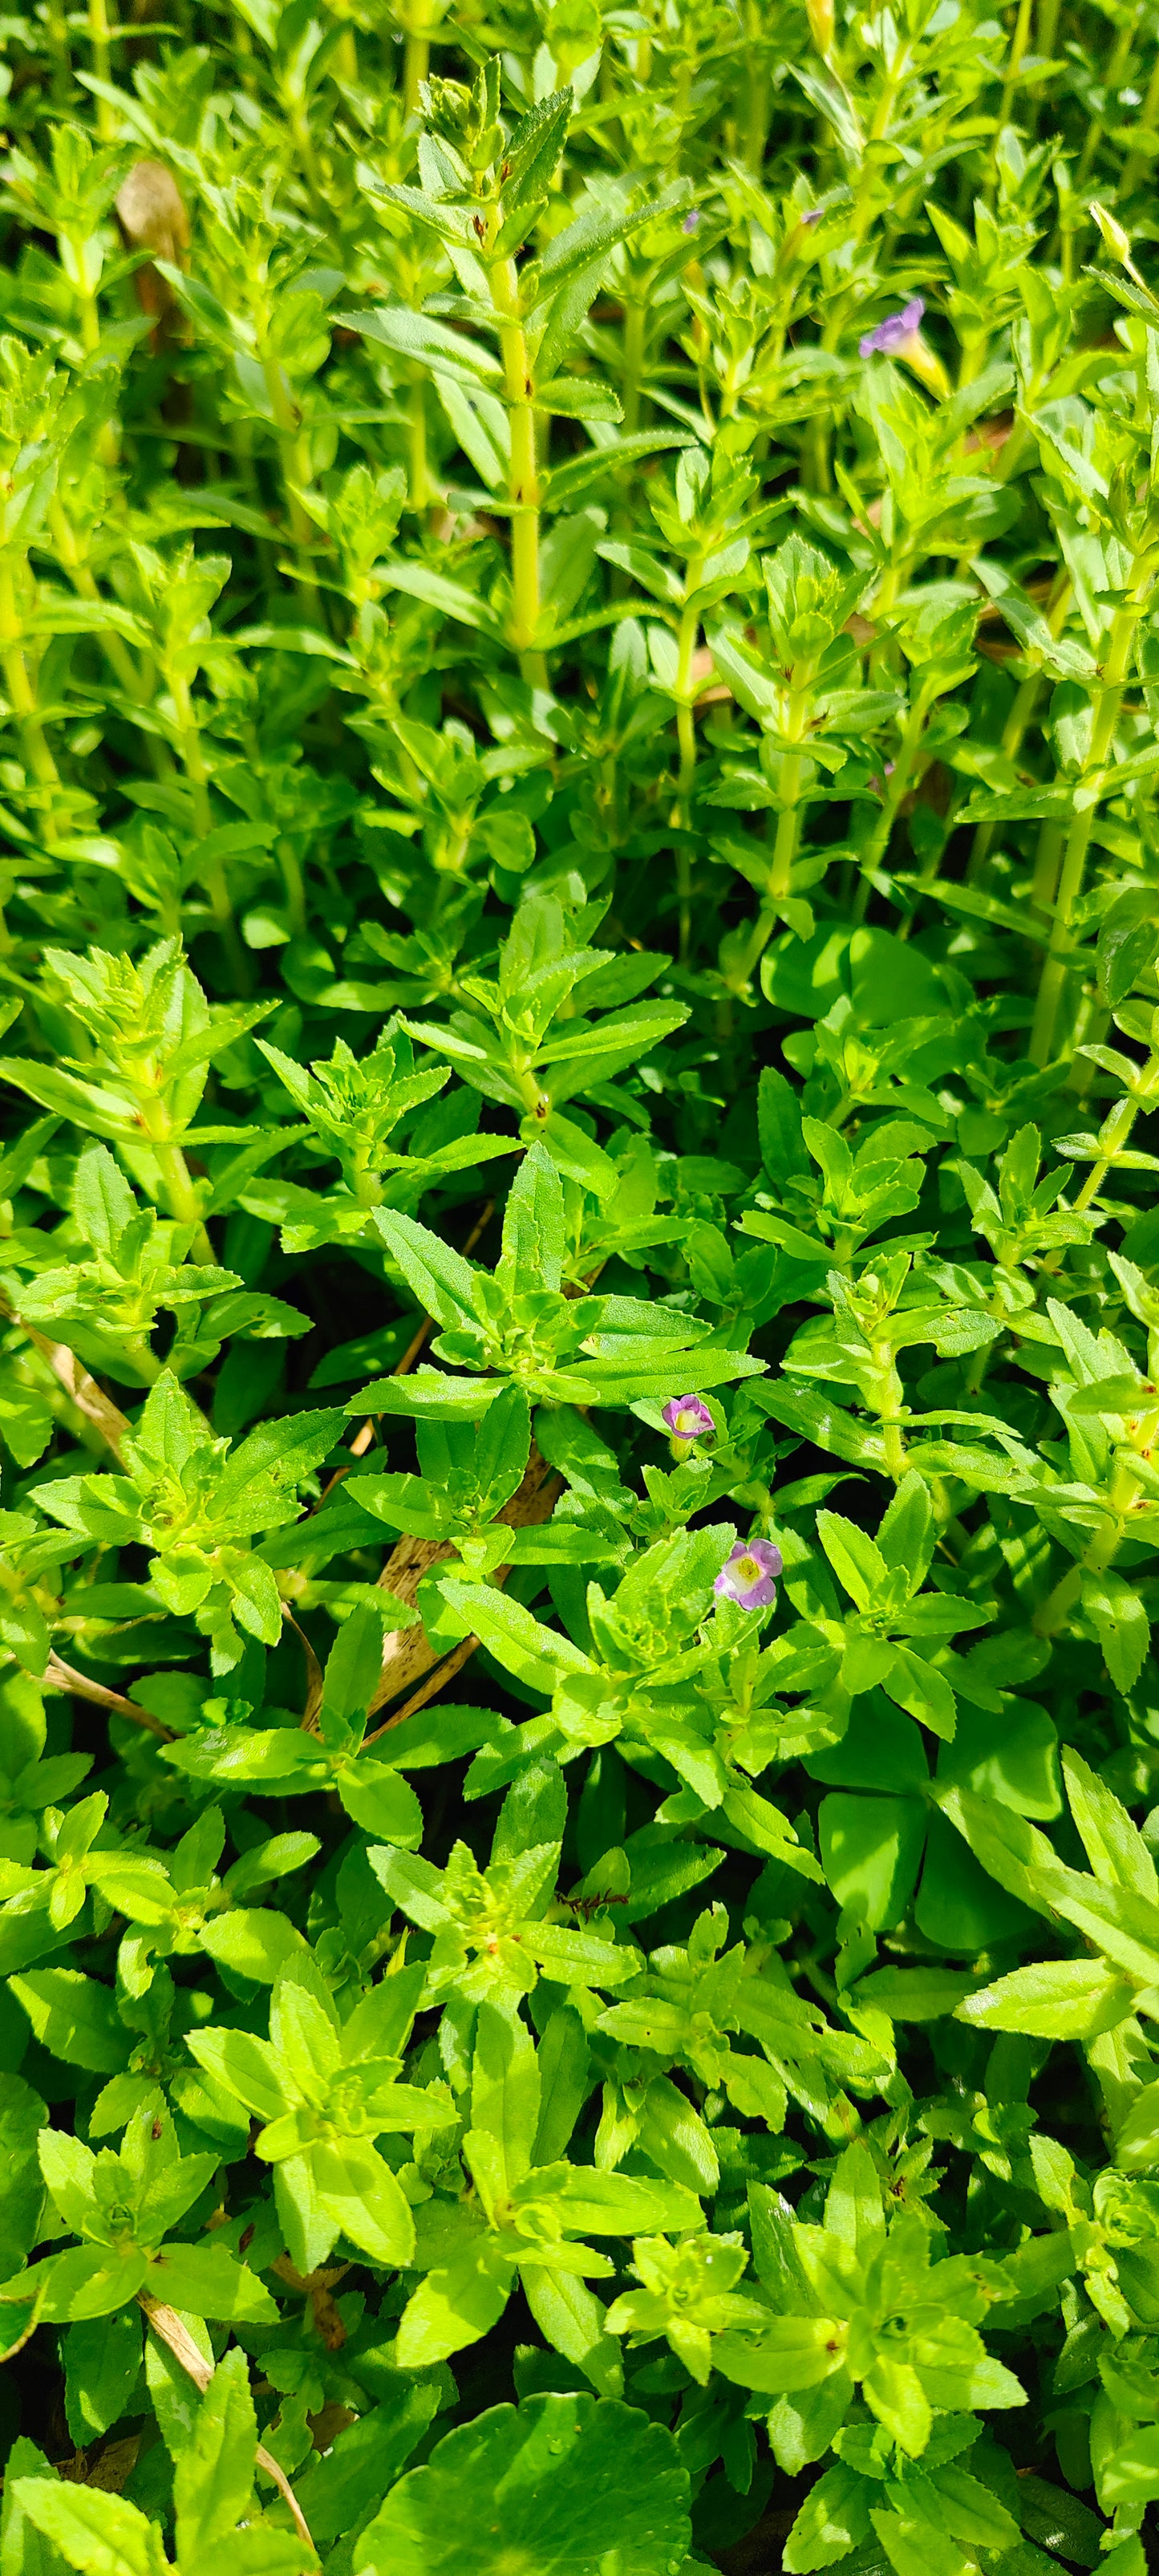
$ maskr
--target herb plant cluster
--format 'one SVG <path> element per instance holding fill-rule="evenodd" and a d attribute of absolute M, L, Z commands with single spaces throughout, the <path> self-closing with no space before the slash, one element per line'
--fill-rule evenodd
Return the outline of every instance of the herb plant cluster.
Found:
<path fill-rule="evenodd" d="M 110 17 L 52 0 L 0 20 L 6 147 L 0 305 L 0 1077 L 0 1976 L 0 2576 L 313 2576 L 814 2576 L 1147 2576 L 1159 2479 L 1159 1699 L 1149 1658 L 1159 1492 L 1159 1227 L 1147 1122 L 1159 1100 L 1159 219 L 1159 20 L 1152 2 L 700 0 L 243 0 Z"/>

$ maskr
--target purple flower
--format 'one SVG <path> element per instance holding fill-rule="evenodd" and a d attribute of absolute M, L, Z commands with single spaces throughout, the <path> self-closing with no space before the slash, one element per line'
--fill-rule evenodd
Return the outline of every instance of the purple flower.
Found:
<path fill-rule="evenodd" d="M 675 1443 L 689 1444 L 701 1438 L 713 1435 L 715 1427 L 710 1410 L 698 1395 L 691 1393 L 669 1401 L 663 1408 L 662 1418 Z"/>
<path fill-rule="evenodd" d="M 863 359 L 877 353 L 891 356 L 899 354 L 916 334 L 923 318 L 925 307 L 921 297 L 913 297 L 901 312 L 887 317 L 860 340 L 859 351 Z"/>
<path fill-rule="evenodd" d="M 822 206 L 807 209 L 799 216 L 800 225 L 810 227 L 822 220 L 825 210 Z"/>
<path fill-rule="evenodd" d="M 688 212 L 682 221 L 681 230 L 686 235 L 693 233 L 697 228 L 699 220 L 699 210 L 693 209 Z"/>
<path fill-rule="evenodd" d="M 776 1579 L 782 1572 L 782 1554 L 774 1543 L 758 1538 L 747 1542 L 737 1541 L 716 1579 L 714 1589 L 717 1598 L 735 1600 L 745 1611 L 771 1607 L 776 1601 Z"/>

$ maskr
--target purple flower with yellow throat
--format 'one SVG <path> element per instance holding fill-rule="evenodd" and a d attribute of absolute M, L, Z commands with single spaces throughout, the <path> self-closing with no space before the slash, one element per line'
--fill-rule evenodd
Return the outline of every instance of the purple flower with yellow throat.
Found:
<path fill-rule="evenodd" d="M 906 353 L 908 344 L 915 339 L 924 316 L 925 306 L 921 297 L 913 297 L 899 313 L 888 316 L 860 340 L 859 352 L 863 360 L 875 354 L 894 356 Z"/>
<path fill-rule="evenodd" d="M 715 1581 L 714 1590 L 717 1598 L 735 1601 L 742 1608 L 749 1611 L 770 1608 L 776 1601 L 776 1579 L 782 1573 L 782 1557 L 779 1548 L 769 1540 L 757 1539 L 736 1542 Z"/>
<path fill-rule="evenodd" d="M 698 1440 L 715 1435 L 715 1425 L 709 1408 L 697 1394 L 691 1393 L 670 1400 L 663 1408 L 662 1419 L 671 1436 L 673 1451 L 677 1457 L 683 1456 Z"/>

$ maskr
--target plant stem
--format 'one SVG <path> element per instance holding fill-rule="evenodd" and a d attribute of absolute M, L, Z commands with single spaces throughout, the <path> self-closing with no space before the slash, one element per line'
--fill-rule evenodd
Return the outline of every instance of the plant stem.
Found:
<path fill-rule="evenodd" d="M 97 639 L 112 672 L 125 697 L 139 707 L 150 706 L 154 692 L 152 666 L 140 671 L 125 641 L 114 629 L 101 627 Z M 58 501 L 50 504 L 49 521 L 57 556 L 79 596 L 103 606 L 102 595 L 91 569 L 80 552 L 72 526 Z M 144 733 L 146 752 L 156 777 L 171 774 L 172 765 L 167 747 L 155 734 Z"/>
<path fill-rule="evenodd" d="M 1029 1050 L 1033 1064 L 1044 1068 L 1051 1055 L 1059 1006 L 1069 969 L 1072 918 L 1081 890 L 1102 772 L 1112 743 L 1121 705 L 1134 637 L 1145 603 L 1133 600 L 1117 612 L 1112 628 L 1110 648 L 1097 700 L 1089 755 L 1079 783 L 1084 792 L 1084 805 L 1074 816 L 1065 848 L 1051 939 L 1042 971 Z M 1137 561 L 1130 587 L 1133 593 L 1140 583 Z"/>
<path fill-rule="evenodd" d="M 111 83 L 111 66 L 110 31 L 106 0 L 88 0 L 89 34 L 92 52 L 92 67 L 95 78 L 107 84 Z M 114 113 L 111 103 L 98 93 L 96 97 L 96 127 L 98 140 L 105 144 L 114 138 Z"/>
<path fill-rule="evenodd" d="M 1149 1109 L 1159 1097 L 1159 1049 L 1151 1053 L 1133 1089 L 1118 1100 L 1104 1121 L 1099 1137 L 1100 1157 L 1093 1165 L 1074 1203 L 1078 1210 L 1085 1210 L 1100 1191 L 1116 1156 L 1125 1147 L 1135 1120 L 1140 1111 Z"/>
<path fill-rule="evenodd" d="M 1017 91 L 1023 58 L 1026 51 L 1030 32 L 1032 0 L 1019 0 L 998 120 L 998 132 L 1009 122 L 1011 106 Z"/>
<path fill-rule="evenodd" d="M 40 788 L 59 791 L 62 781 L 44 735 L 21 641 L 22 625 L 17 603 L 11 556 L 5 551 L 0 554 L 0 662 L 9 699 L 19 725 L 27 766 Z M 49 806 L 43 817 L 43 835 L 47 844 L 56 841 L 58 828 L 56 817 Z"/>
<path fill-rule="evenodd" d="M 768 73 L 761 55 L 755 67 L 750 56 L 747 112 L 745 122 L 745 160 L 750 171 L 758 178 L 763 168 L 768 134 L 770 108 L 770 87 Z M 754 50 L 760 46 L 763 29 L 762 11 L 755 0 L 749 0 L 746 15 L 746 32 L 749 44 Z"/>
<path fill-rule="evenodd" d="M 540 621 L 539 534 L 540 522 L 540 488 L 531 374 L 521 316 L 519 282 L 513 259 L 496 261 L 491 273 L 493 300 L 500 319 L 500 338 L 511 439 L 510 485 L 513 606 L 511 644 L 519 656 L 524 678 L 533 685 L 546 686 L 546 660 L 536 644 Z"/>
<path fill-rule="evenodd" d="M 430 50 L 429 15 L 422 0 L 415 0 L 406 37 L 404 76 L 404 105 L 408 115 L 418 114 L 420 106 L 420 89 L 428 77 Z"/>
<path fill-rule="evenodd" d="M 72 62 L 67 9 L 62 0 L 49 0 L 46 15 L 46 29 L 53 60 L 52 87 L 52 105 L 58 113 L 67 107 L 72 89 Z"/>
<path fill-rule="evenodd" d="M 204 758 L 196 710 L 186 678 L 169 673 L 181 757 L 191 793 L 194 827 L 198 840 L 207 840 L 213 828 L 212 807 L 209 794 L 209 775 Z M 200 873 L 210 898 L 215 926 L 224 946 L 235 991 L 248 992 L 252 981 L 247 957 L 240 939 L 232 907 L 223 861 L 217 857 L 202 861 Z"/>
<path fill-rule="evenodd" d="M 430 504 L 430 491 L 427 450 L 427 423 L 425 382 L 421 376 L 417 376 L 412 386 L 408 411 L 408 453 L 409 507 L 416 515 L 425 516 Z"/>
<path fill-rule="evenodd" d="M 677 672 L 675 684 L 679 757 L 676 821 L 680 835 L 676 849 L 679 957 L 682 963 L 687 961 L 691 942 L 691 874 L 688 843 L 691 832 L 691 804 L 697 756 L 693 664 L 699 632 L 699 612 L 695 596 L 684 608 L 679 632 Z M 699 586 L 699 561 L 689 564 L 686 586 L 696 592 Z"/>
<path fill-rule="evenodd" d="M 263 359 L 263 372 L 278 439 L 284 495 L 293 545 L 301 553 L 309 553 L 315 534 L 310 520 L 298 496 L 298 487 L 310 483 L 312 470 L 309 447 L 280 362 L 271 354 Z M 298 572 L 294 581 L 303 605 L 317 624 L 323 624 L 321 599 L 311 572 Z"/>
<path fill-rule="evenodd" d="M 917 699 L 911 710 L 902 734 L 897 757 L 879 818 L 862 862 L 861 918 L 868 897 L 869 883 L 868 871 L 880 865 L 887 852 L 898 810 L 905 794 L 926 721 L 928 710 L 925 694 L 920 689 Z"/>
<path fill-rule="evenodd" d="M 1120 1454 L 1107 1499 L 1108 1516 L 1094 1532 L 1080 1560 L 1071 1565 L 1036 1612 L 1031 1623 L 1035 1634 L 1046 1638 L 1057 1634 L 1067 1623 L 1080 1598 L 1083 1571 L 1104 1572 L 1111 1566 L 1124 1536 L 1126 1518 L 1138 1491 L 1137 1479 L 1132 1475 L 1130 1463 Z"/>
<path fill-rule="evenodd" d="M 1058 823 L 1046 821 L 1041 826 L 1036 854 L 1030 897 L 1032 907 L 1043 919 L 1049 916 L 1055 900 L 1064 841 L 1063 829 Z"/>
<path fill-rule="evenodd" d="M 1107 71 L 1105 85 L 1109 107 L 1114 100 L 1115 95 L 1124 82 L 1129 67 L 1138 21 L 1141 14 L 1141 0 L 1138 1 L 1134 14 L 1121 28 Z M 1093 166 L 1105 129 L 1105 119 L 1094 118 L 1089 124 L 1076 176 L 1076 189 L 1081 190 Z"/>
<path fill-rule="evenodd" d="M 180 1223 L 196 1225 L 194 1248 L 198 1262 L 214 1264 L 216 1256 L 201 1215 L 200 1200 L 182 1149 L 170 1140 L 168 1115 L 159 1099 L 151 1116 L 146 1115 L 146 1128 L 170 1214 Z"/>
<path fill-rule="evenodd" d="M 801 773 L 801 756 L 795 753 L 786 759 L 782 780 L 782 790 L 787 800 L 778 817 L 769 878 L 769 898 L 774 902 L 787 898 L 791 889 L 791 871 L 797 852 L 801 815 L 799 792 Z"/>
<path fill-rule="evenodd" d="M 1139 130 L 1145 133 L 1153 133 L 1159 118 L 1159 58 L 1157 58 L 1149 83 L 1139 119 Z M 1140 152 L 1136 146 L 1129 155 L 1123 171 L 1120 187 L 1121 196 L 1126 197 L 1146 170 L 1153 156 L 1148 152 Z"/>
<path fill-rule="evenodd" d="M 625 302 L 623 325 L 623 379 L 622 388 L 623 434 L 628 437 L 639 430 L 641 397 L 645 358 L 645 308 L 642 302 L 634 299 Z"/>

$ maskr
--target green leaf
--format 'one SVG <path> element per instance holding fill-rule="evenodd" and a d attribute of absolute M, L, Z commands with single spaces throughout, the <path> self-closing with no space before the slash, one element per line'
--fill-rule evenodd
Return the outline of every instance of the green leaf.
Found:
<path fill-rule="evenodd" d="M 569 1673 L 589 1671 L 589 1658 L 566 1637 L 543 1627 L 523 1605 L 495 1587 L 447 1579 L 434 1585 L 458 1634 L 475 1633 L 505 1671 L 548 1695 Z"/>
<path fill-rule="evenodd" d="M 141 2314 L 133 2305 L 110 2317 L 69 2327 L 63 2338 L 66 2415 L 71 2435 L 79 2448 L 85 2448 L 118 2421 L 135 2389 L 141 2371 L 143 2332 Z"/>
<path fill-rule="evenodd" d="M 832 2566 L 867 2537 L 870 2526 L 869 2510 L 873 2485 L 841 2461 L 825 2471 L 802 2504 L 784 2547 L 781 2561 L 788 2576 L 810 2576 L 810 2571 Z"/>
<path fill-rule="evenodd" d="M 891 2019 L 905 2023 L 935 2021 L 956 2011 L 973 1993 L 973 1981 L 966 1975 L 950 1969 L 926 1965 L 909 1969 L 888 1967 L 860 1979 L 851 1991 L 853 2000 L 885 2012 Z"/>
<path fill-rule="evenodd" d="M 10 1978 L 10 1989 L 27 2014 L 37 2039 L 56 2056 L 93 2072 L 114 2073 L 127 2065 L 134 2038 L 121 2020 L 112 1991 L 94 1979 L 70 1969 L 49 1967 Z"/>
<path fill-rule="evenodd" d="M 212 1918 L 202 1927 L 201 1943 L 210 1956 L 231 1972 L 261 1983 L 272 1983 L 282 1970 L 306 1953 L 307 1946 L 301 1935 L 285 1916 L 270 1909 L 236 1908 L 230 1913 Z"/>
<path fill-rule="evenodd" d="M 821 1509 L 817 1514 L 817 1532 L 834 1571 L 859 1610 L 865 1610 L 886 1589 L 887 1577 L 886 1562 L 875 1543 L 854 1524 L 839 1515 Z"/>
<path fill-rule="evenodd" d="M 472 2132 L 486 2132 L 497 2147 L 506 2190 L 510 2192 L 529 2172 L 540 2109 L 540 2083 L 536 2051 L 527 2032 L 519 2022 L 484 2002 L 479 2008 L 472 2069 L 471 2112 Z"/>
<path fill-rule="evenodd" d="M 383 1639 L 385 1621 L 369 1603 L 356 1606 L 340 1629 L 326 1662 L 323 1687 L 325 1707 L 344 1720 L 367 1711 L 381 1672 Z"/>
<path fill-rule="evenodd" d="M 472 1288 L 474 1275 L 470 1265 L 435 1235 L 412 1219 L 381 1208 L 374 1211 L 374 1222 L 390 1253 L 419 1302 L 444 1328 L 475 1321 Z"/>
<path fill-rule="evenodd" d="M 496 2324 L 506 2308 L 514 2280 L 514 2256 L 478 2236 L 446 2263 L 436 2264 L 415 2291 L 405 2309 L 398 2329 L 397 2354 L 401 2367 L 414 2370 L 426 2368 L 475 2343 Z"/>
<path fill-rule="evenodd" d="M 81 2576 L 164 2576 L 166 2563 L 159 2532 L 133 2504 L 123 2497 L 86 2486 L 23 2477 L 17 2484 L 17 2504 L 30 2521 L 53 2542 L 69 2566 L 83 2572 Z"/>
<path fill-rule="evenodd" d="M 1159 1878 L 1151 1851 L 1120 1800 L 1074 1748 L 1068 1747 L 1063 1754 L 1063 1767 L 1070 1806 L 1092 1868 L 1099 1880 L 1130 1890 L 1153 1904 L 1159 1899 Z"/>
<path fill-rule="evenodd" d="M 1116 2027 L 1133 2012 L 1135 1988 L 1100 1961 L 1076 1960 L 1037 1964 L 1015 1971 L 957 2004 L 956 2017 L 984 2028 L 1021 2032 L 1029 2036 L 1060 2040 L 1093 2038 Z"/>
<path fill-rule="evenodd" d="M 334 317 L 340 326 L 357 332 L 404 357 L 416 361 L 462 385 L 496 390 L 502 382 L 502 369 L 497 359 L 478 340 L 470 340 L 430 317 L 397 305 L 360 313 L 339 314 Z"/>
<path fill-rule="evenodd" d="M 495 2576 L 606 2576 L 610 2532 L 621 2576 L 663 2576 L 686 2555 L 689 2541 L 687 2477 L 672 2437 L 663 2426 L 613 2399 L 551 2396 L 529 2397 L 521 2407 L 498 2406 L 445 2437 L 426 2466 L 402 2479 L 358 2545 L 356 2568 L 377 2576 Z"/>
<path fill-rule="evenodd" d="M 1120 1692 L 1132 1691 L 1147 1659 L 1150 1647 L 1150 1620 L 1137 1591 L 1124 1577 L 1108 1570 L 1096 1574 L 1084 1568 L 1082 1580 L 1082 1605 L 1092 1620 L 1112 1682 Z"/>
<path fill-rule="evenodd" d="M 903 1913 L 915 1883 L 925 1837 L 925 1815 L 919 1801 L 904 1797 L 878 1797 L 831 1794 L 822 1800 L 818 1817 L 821 1855 L 826 1878 L 840 1905 L 873 1929 L 889 1928 Z"/>
<path fill-rule="evenodd" d="M 48 2121 L 47 2108 L 33 2088 L 18 2073 L 7 2073 L 0 2095 L 0 2274 L 5 2274 L 22 2260 L 35 2241 L 42 2200 L 42 2181 L 38 2150 L 39 2133 Z"/>
<path fill-rule="evenodd" d="M 1159 2163 L 1159 2078 L 1142 2087 L 1131 2102 L 1115 2139 L 1115 2161 L 1126 2172 L 1140 2171 Z"/>
<path fill-rule="evenodd" d="M 182 2566 L 194 2567 L 205 2562 L 206 2555 L 231 2538 L 235 2525 L 243 2519 L 252 2491 L 257 2435 L 257 2426 L 244 2352 L 236 2347 L 220 2359 L 197 2408 L 192 2441 L 180 2452 L 174 2480 L 177 2554 Z"/>
<path fill-rule="evenodd" d="M 1141 2504 L 1159 2497 L 1159 2425 L 1132 2426 L 1126 2438 L 1101 2466 L 1099 2481 L 1099 2500 L 1108 2508 Z"/>
<path fill-rule="evenodd" d="M 272 2324 L 278 2318 L 276 2304 L 257 2277 L 220 2245 L 186 2245 L 170 2242 L 150 2263 L 147 2282 L 150 2295 L 192 2315 L 251 2324 Z"/>

